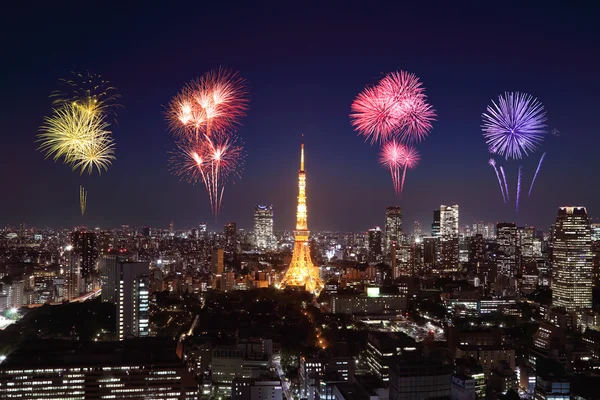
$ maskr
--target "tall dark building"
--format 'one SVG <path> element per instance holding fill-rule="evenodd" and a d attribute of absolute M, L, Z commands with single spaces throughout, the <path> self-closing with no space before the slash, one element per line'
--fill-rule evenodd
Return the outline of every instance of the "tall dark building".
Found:
<path fill-rule="evenodd" d="M 380 261 L 382 254 L 382 230 L 378 227 L 368 230 L 368 260 L 371 262 Z"/>
<path fill-rule="evenodd" d="M 391 246 L 394 241 L 398 244 L 402 241 L 402 212 L 400 206 L 386 206 L 385 233 L 385 244 L 386 254 L 389 254 L 391 250 Z"/>
<path fill-rule="evenodd" d="M 425 268 L 432 268 L 437 265 L 438 245 L 438 239 L 434 237 L 423 237 L 423 260 Z"/>
<path fill-rule="evenodd" d="M 517 261 L 518 257 L 517 246 L 518 239 L 517 228 L 514 223 L 498 223 L 496 229 L 496 238 L 498 246 L 497 261 L 498 269 L 497 267 L 498 274 L 507 277 L 514 277 L 517 272 Z"/>
<path fill-rule="evenodd" d="M 552 239 L 552 269 L 553 273 L 552 292 L 552 306 L 564 308 L 568 311 L 580 311 L 592 308 L 592 261 L 593 257 L 590 221 L 585 207 L 560 207 L 558 214 Z"/>
<path fill-rule="evenodd" d="M 71 234 L 71 243 L 73 247 L 73 252 L 79 255 L 81 260 L 80 270 L 82 279 L 86 279 L 86 283 L 94 275 L 95 267 L 98 256 L 98 252 L 96 244 L 96 235 L 92 232 L 88 232 L 81 230 L 83 231 L 73 231 Z"/>
<path fill-rule="evenodd" d="M 431 236 L 432 236 L 436 238 L 440 237 L 441 233 L 441 213 L 439 209 L 438 210 L 434 210 L 433 215 L 433 222 L 431 226 Z"/>
<path fill-rule="evenodd" d="M 230 222 L 225 225 L 224 230 L 224 251 L 227 259 L 232 260 L 236 258 L 237 252 L 237 230 L 236 223 Z"/>
<path fill-rule="evenodd" d="M 476 264 L 484 262 L 484 242 L 482 234 L 477 234 L 471 238 L 469 252 L 469 261 Z"/>

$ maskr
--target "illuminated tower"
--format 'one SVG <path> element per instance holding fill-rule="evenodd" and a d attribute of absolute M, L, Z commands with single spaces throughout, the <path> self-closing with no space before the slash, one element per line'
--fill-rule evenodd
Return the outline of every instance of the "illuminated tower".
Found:
<path fill-rule="evenodd" d="M 289 267 L 281 283 L 281 287 L 303 287 L 308 291 L 314 294 L 318 294 L 323 289 L 324 285 L 319 276 L 319 269 L 313 265 L 310 255 L 310 250 L 308 241 L 310 233 L 307 226 L 306 186 L 306 174 L 304 168 L 304 144 L 302 141 L 301 150 L 301 159 L 299 175 L 299 188 L 296 229 L 293 234 L 295 239 L 292 259 Z"/>

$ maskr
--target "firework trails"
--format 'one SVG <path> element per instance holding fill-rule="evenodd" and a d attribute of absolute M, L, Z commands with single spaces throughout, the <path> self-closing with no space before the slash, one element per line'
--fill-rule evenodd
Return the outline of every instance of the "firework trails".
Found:
<path fill-rule="evenodd" d="M 46 158 L 52 158 L 55 162 L 60 160 L 82 174 L 86 172 L 91 175 L 95 169 L 99 175 L 109 167 L 115 159 L 115 145 L 110 128 L 109 117 L 117 117 L 114 109 L 118 107 L 115 102 L 119 97 L 114 87 L 110 86 L 108 82 L 93 74 L 74 74 L 74 78 L 70 80 L 63 79 L 59 82 L 68 89 L 64 91 L 55 91 L 50 96 L 54 98 L 52 114 L 45 117 L 36 139 L 40 144 L 38 149 L 46 154 Z M 85 212 L 87 199 L 87 191 L 80 186 L 80 205 L 82 216 Z"/>
<path fill-rule="evenodd" d="M 239 124 L 241 119 L 246 113 L 249 102 L 247 86 L 244 79 L 237 73 L 224 68 L 218 68 L 187 84 L 171 101 L 167 109 L 166 118 L 170 129 L 176 139 L 176 149 L 170 160 L 171 169 L 174 174 L 191 183 L 203 182 L 207 190 L 213 214 L 218 217 L 227 178 L 232 175 L 240 175 L 240 169 L 243 163 L 243 149 L 236 137 L 230 133 L 233 127 Z"/>
<path fill-rule="evenodd" d="M 389 168 L 392 178 L 394 189 L 397 194 L 400 194 L 400 176 L 401 160 L 403 156 L 406 148 L 395 140 L 391 140 L 383 145 L 380 154 L 380 162 L 384 167 Z"/>
<path fill-rule="evenodd" d="M 543 162 L 546 155 L 546 153 L 543 153 L 540 159 L 536 170 L 528 193 L 528 197 L 530 197 L 534 184 L 541 167 Z"/>
<path fill-rule="evenodd" d="M 501 173 L 504 183 L 505 188 L 506 200 L 508 201 L 510 200 L 509 196 L 508 185 L 505 173 L 503 167 L 503 166 L 498 167 L 500 168 Z"/>
<path fill-rule="evenodd" d="M 543 140 L 546 133 L 546 115 L 543 105 L 536 99 L 529 95 L 522 93 L 506 92 L 504 96 L 500 95 L 497 103 L 493 101 L 482 116 L 483 120 L 482 128 L 484 137 L 491 152 L 507 158 L 519 159 L 532 153 L 537 149 Z"/>
<path fill-rule="evenodd" d="M 415 75 L 404 71 L 399 71 L 388 74 L 375 85 L 365 87 L 361 93 L 357 96 L 351 106 L 350 122 L 357 132 L 373 143 L 378 142 L 382 143 L 397 136 L 402 142 L 417 142 L 423 140 L 429 133 L 432 128 L 432 122 L 436 116 L 434 109 L 429 105 L 422 84 Z"/>
<path fill-rule="evenodd" d="M 521 190 L 522 170 L 522 166 L 519 166 L 518 173 L 517 183 L 516 200 L 516 212 L 518 215 L 519 206 L 519 202 Z"/>
<path fill-rule="evenodd" d="M 492 158 L 490 158 L 489 162 L 488 162 L 490 166 L 492 166 L 496 174 L 501 191 L 503 199 L 506 204 L 507 201 L 506 196 L 504 192 L 504 188 L 497 168 L 495 160 Z"/>

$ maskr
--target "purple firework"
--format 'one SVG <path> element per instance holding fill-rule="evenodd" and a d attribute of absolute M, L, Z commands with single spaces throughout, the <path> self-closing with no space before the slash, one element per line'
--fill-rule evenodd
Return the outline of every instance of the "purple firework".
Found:
<path fill-rule="evenodd" d="M 483 120 L 482 128 L 484 137 L 491 152 L 507 158 L 519 159 L 532 153 L 537 149 L 543 140 L 546 133 L 546 113 L 541 102 L 530 95 L 517 92 L 506 92 L 504 96 L 500 95 L 497 103 L 493 101 L 487 108 L 486 112 L 482 114 Z"/>
<path fill-rule="evenodd" d="M 522 166 L 519 166 L 517 183 L 516 202 L 516 212 L 518 215 L 519 205 L 519 201 L 521 189 L 522 171 Z"/>
<path fill-rule="evenodd" d="M 506 200 L 510 200 L 509 198 L 509 194 L 507 181 L 506 176 L 504 170 L 502 166 L 500 166 L 500 170 L 504 181 L 505 188 Z"/>
<path fill-rule="evenodd" d="M 496 174 L 503 198 L 503 199 L 506 204 L 507 200 L 504 191 L 503 185 L 497 168 L 495 160 L 492 158 L 491 157 L 488 163 L 488 164 L 493 167 Z"/>
<path fill-rule="evenodd" d="M 530 197 L 535 181 L 540 170 L 542 164 L 544 160 L 546 153 L 543 153 L 540 159 L 535 173 L 528 193 L 528 197 Z"/>

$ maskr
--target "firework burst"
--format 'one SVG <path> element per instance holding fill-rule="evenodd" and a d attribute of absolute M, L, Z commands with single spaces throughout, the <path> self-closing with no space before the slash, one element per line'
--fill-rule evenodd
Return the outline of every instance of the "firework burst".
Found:
<path fill-rule="evenodd" d="M 352 125 L 359 134 L 370 140 L 372 144 L 376 142 L 384 142 L 398 136 L 401 142 L 417 142 L 423 140 L 429 133 L 432 127 L 432 122 L 436 116 L 435 111 L 427 102 L 422 84 L 415 75 L 404 71 L 398 71 L 386 75 L 375 86 L 368 86 L 357 96 L 352 104 L 350 117 Z"/>
<path fill-rule="evenodd" d="M 114 159 L 114 142 L 108 129 L 110 125 L 106 121 L 104 115 L 100 113 L 94 113 L 74 103 L 66 103 L 59 108 L 55 109 L 51 116 L 45 118 L 38 134 L 39 150 L 45 153 L 47 158 L 51 158 L 55 161 L 62 159 L 64 163 L 69 165 L 75 170 L 79 169 L 81 174 L 87 171 L 90 175 L 95 168 L 100 175 L 102 171 L 107 169 Z"/>
<path fill-rule="evenodd" d="M 383 145 L 380 154 L 380 162 L 384 167 L 389 168 L 393 183 L 394 189 L 397 194 L 400 194 L 400 170 L 402 166 L 402 161 L 406 150 L 404 145 L 400 144 L 395 140 L 391 140 Z"/>
<path fill-rule="evenodd" d="M 486 111 L 483 115 L 483 134 L 487 142 L 490 151 L 506 158 L 520 159 L 536 151 L 543 140 L 546 133 L 546 114 L 543 106 L 538 100 L 527 94 L 507 92 L 504 96 L 499 96 L 498 103 L 492 101 L 492 105 L 488 106 Z"/>
<path fill-rule="evenodd" d="M 166 117 L 172 133 L 178 138 L 192 138 L 199 139 L 202 134 L 209 139 L 214 132 L 226 132 L 239 123 L 240 119 L 246 114 L 249 102 L 247 86 L 244 79 L 237 73 L 224 68 L 218 68 L 187 84 L 171 101 L 168 107 Z"/>
<path fill-rule="evenodd" d="M 415 168 L 420 160 L 420 155 L 416 149 L 411 146 L 405 146 L 405 150 L 401 157 L 401 164 L 404 170 L 403 171 L 402 178 L 400 186 L 400 194 L 402 193 L 404 186 L 406 175 L 407 170 Z"/>

